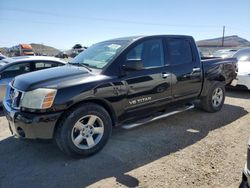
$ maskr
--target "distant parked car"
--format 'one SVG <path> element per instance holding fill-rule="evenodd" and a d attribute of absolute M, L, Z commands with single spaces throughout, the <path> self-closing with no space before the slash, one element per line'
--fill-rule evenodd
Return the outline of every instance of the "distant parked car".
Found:
<path fill-rule="evenodd" d="M 0 53 L 0 60 L 7 58 L 6 57 L 5 55 L 4 57 L 4 55 Z"/>
<path fill-rule="evenodd" d="M 71 52 L 70 57 L 74 58 L 75 57 L 82 52 L 88 48 L 84 46 L 83 46 L 80 44 L 75 44 L 72 48 L 72 54 Z"/>
<path fill-rule="evenodd" d="M 6 88 L 6 87 L 13 78 L 17 76 L 22 74 L 31 72 L 45 69 L 64 65 L 67 63 L 57 58 L 52 57 L 40 56 L 18 56 L 20 57 L 7 58 L 0 61 L 0 102 L 1 104 L 4 97 Z"/>
<path fill-rule="evenodd" d="M 221 50 L 215 51 L 212 55 L 212 57 L 215 57 L 228 58 L 232 57 L 237 51 L 236 49 L 223 49 Z"/>
<path fill-rule="evenodd" d="M 9 52 L 13 54 L 15 56 L 34 56 L 35 54 L 31 45 L 29 44 L 21 44 L 14 46 L 9 49 Z"/>
<path fill-rule="evenodd" d="M 250 89 L 250 48 L 246 48 L 239 50 L 232 56 L 235 58 L 237 58 L 238 62 L 238 69 L 237 82 L 237 86 L 242 86 L 246 88 L 246 89 Z"/>
<path fill-rule="evenodd" d="M 64 52 L 60 52 L 54 57 L 63 58 L 68 58 L 68 55 Z"/>

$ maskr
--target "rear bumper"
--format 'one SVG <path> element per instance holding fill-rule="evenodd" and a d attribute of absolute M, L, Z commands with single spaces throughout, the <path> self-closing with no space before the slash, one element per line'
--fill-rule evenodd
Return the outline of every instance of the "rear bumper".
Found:
<path fill-rule="evenodd" d="M 20 137 L 30 139 L 49 139 L 53 138 L 53 134 L 56 123 L 62 113 L 62 112 L 46 114 L 35 114 L 31 113 L 21 112 L 10 107 L 8 105 L 4 100 L 3 102 L 3 107 L 4 113 L 8 121 L 9 127 L 12 134 L 18 137 Z"/>

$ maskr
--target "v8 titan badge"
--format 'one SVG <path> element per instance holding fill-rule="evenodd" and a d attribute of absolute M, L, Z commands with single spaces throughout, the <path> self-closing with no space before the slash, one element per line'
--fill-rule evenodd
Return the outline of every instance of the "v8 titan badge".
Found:
<path fill-rule="evenodd" d="M 129 104 L 132 105 L 143 103 L 151 100 L 153 98 L 149 97 L 144 97 L 146 98 L 141 98 L 129 101 Z"/>

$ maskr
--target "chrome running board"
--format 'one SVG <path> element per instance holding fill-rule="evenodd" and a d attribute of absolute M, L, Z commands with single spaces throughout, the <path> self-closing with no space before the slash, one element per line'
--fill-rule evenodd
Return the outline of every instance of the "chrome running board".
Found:
<path fill-rule="evenodd" d="M 150 119 L 144 119 L 144 122 L 142 119 L 140 122 L 126 125 L 126 124 L 121 126 L 122 128 L 127 129 L 131 129 L 142 125 L 148 123 L 152 122 L 156 120 L 157 120 L 173 115 L 189 110 L 193 109 L 195 107 L 192 103 L 192 105 L 189 105 L 182 108 L 180 108 L 174 111 L 170 112 L 154 117 L 153 117 Z"/>

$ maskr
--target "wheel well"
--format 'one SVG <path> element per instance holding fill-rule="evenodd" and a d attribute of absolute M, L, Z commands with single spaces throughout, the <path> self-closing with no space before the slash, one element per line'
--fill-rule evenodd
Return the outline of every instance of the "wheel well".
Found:
<path fill-rule="evenodd" d="M 217 83 L 218 82 L 223 82 L 221 83 L 225 84 L 225 77 L 221 75 L 217 77 L 212 80 L 208 80 L 203 83 L 202 90 L 199 97 L 203 97 L 206 96 L 209 91 L 209 90 L 213 84 Z"/>
<path fill-rule="evenodd" d="M 68 114 L 75 108 L 77 108 L 79 106 L 83 105 L 85 103 L 93 103 L 103 107 L 109 114 L 111 118 L 112 122 L 112 126 L 116 126 L 115 125 L 117 121 L 117 120 L 114 110 L 105 102 L 101 100 L 95 99 L 90 99 L 88 100 L 82 101 L 75 104 L 66 110 L 64 111 L 66 112 L 62 113 L 60 117 L 57 121 L 54 129 L 53 136 L 54 138 L 54 135 L 58 126 L 59 122 Z"/>
<path fill-rule="evenodd" d="M 222 75 L 221 75 L 217 77 L 213 80 L 218 81 L 225 81 L 225 77 Z"/>

